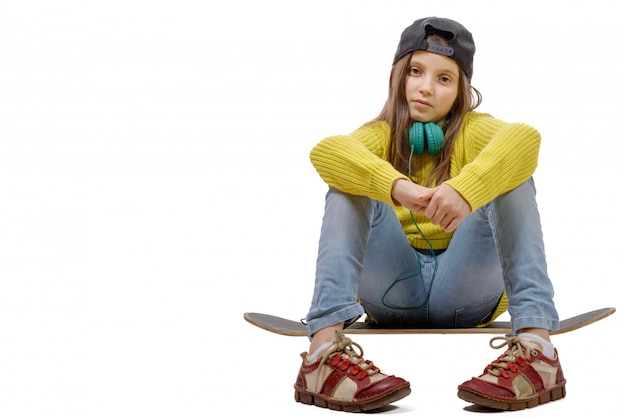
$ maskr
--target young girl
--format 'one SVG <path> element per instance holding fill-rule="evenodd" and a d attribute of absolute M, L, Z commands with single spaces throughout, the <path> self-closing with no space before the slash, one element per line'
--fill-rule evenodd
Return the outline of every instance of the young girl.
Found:
<path fill-rule="evenodd" d="M 474 327 L 488 324 L 508 308 L 514 334 L 504 337 L 496 349 L 507 346 L 506 351 L 484 369 L 483 374 L 458 386 L 458 396 L 468 402 L 505 410 L 531 407 L 565 397 L 565 379 L 548 331 L 558 328 L 559 320 L 553 301 L 553 289 L 548 274 L 532 175 L 537 166 L 540 136 L 530 125 L 504 122 L 475 111 L 482 97 L 471 85 L 475 47 L 471 33 L 456 21 L 433 17 L 418 20 L 403 31 L 392 65 L 388 98 L 379 116 L 350 134 L 328 137 L 314 147 L 309 158 L 329 188 L 322 225 L 312 303 L 306 320 L 310 341 L 295 383 L 295 401 L 344 411 L 363 411 L 381 407 L 409 395 L 411 386 L 406 380 L 382 373 L 371 361 L 363 360 L 361 347 L 343 335 L 342 330 L 365 313 L 379 327 Z"/>

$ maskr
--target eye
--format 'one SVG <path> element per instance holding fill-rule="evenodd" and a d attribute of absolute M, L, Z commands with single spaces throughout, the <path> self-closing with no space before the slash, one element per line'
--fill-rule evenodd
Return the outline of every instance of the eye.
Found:
<path fill-rule="evenodd" d="M 421 70 L 417 67 L 410 67 L 409 70 L 409 75 L 414 76 L 420 75 L 421 74 Z"/>
<path fill-rule="evenodd" d="M 440 81 L 444 83 L 448 83 L 452 82 L 452 80 L 449 76 L 445 75 L 444 75 L 440 77 Z"/>

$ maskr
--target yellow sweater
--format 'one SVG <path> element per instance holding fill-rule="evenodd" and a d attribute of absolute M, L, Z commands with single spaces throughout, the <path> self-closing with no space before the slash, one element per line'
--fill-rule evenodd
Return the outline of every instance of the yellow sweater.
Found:
<path fill-rule="evenodd" d="M 523 123 L 506 123 L 484 113 L 470 112 L 465 117 L 455 143 L 450 166 L 451 180 L 445 181 L 464 197 L 474 211 L 500 195 L 517 187 L 530 178 L 537 166 L 541 137 L 535 129 Z M 413 223 L 409 211 L 403 207 L 395 205 L 391 197 L 391 189 L 394 182 L 401 178 L 407 179 L 407 173 L 400 173 L 387 161 L 390 139 L 390 129 L 386 121 L 364 126 L 348 135 L 332 136 L 321 141 L 310 152 L 310 160 L 321 177 L 327 184 L 347 193 L 365 196 L 393 205 L 412 247 L 425 249 L 430 248 Z M 454 233 L 445 232 L 422 215 L 414 214 L 415 219 L 434 249 L 446 249 Z M 421 172 L 412 177 L 426 178 L 439 156 L 413 155 Z"/>

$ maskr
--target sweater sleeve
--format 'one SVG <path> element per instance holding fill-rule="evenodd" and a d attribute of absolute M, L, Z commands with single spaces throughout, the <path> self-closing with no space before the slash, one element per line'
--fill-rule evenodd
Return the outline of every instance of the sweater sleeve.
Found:
<path fill-rule="evenodd" d="M 348 135 L 332 136 L 324 139 L 314 146 L 310 153 L 310 160 L 320 176 L 328 185 L 350 194 L 365 196 L 393 205 L 395 205 L 391 197 L 391 188 L 396 179 L 407 177 L 398 172 L 386 159 L 388 152 L 390 133 L 389 125 L 383 122 L 367 124 Z"/>
<path fill-rule="evenodd" d="M 446 182 L 460 193 L 469 203 L 473 211 L 491 201 L 500 195 L 516 188 L 531 177 L 537 166 L 541 138 L 538 132 L 530 126 L 522 123 L 505 123 L 486 114 L 473 113 L 468 115 L 466 122 L 462 128 L 463 139 L 458 145 L 464 147 L 465 164 L 457 162 L 457 168 L 452 163 L 451 170 L 452 178 Z"/>

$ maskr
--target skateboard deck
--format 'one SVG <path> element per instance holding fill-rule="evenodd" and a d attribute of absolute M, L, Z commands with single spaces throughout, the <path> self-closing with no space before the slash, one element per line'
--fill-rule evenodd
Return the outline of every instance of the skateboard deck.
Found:
<path fill-rule="evenodd" d="M 510 321 L 496 321 L 485 327 L 436 329 L 432 328 L 382 328 L 359 320 L 343 331 L 347 334 L 481 334 L 507 334 L 512 332 Z M 307 336 L 305 323 L 271 315 L 246 311 L 243 318 L 248 322 L 262 329 L 279 334 L 289 336 Z M 577 315 L 560 321 L 560 328 L 550 333 L 554 335 L 572 331 L 594 323 L 614 313 L 617 308 L 611 307 L 606 307 Z"/>

